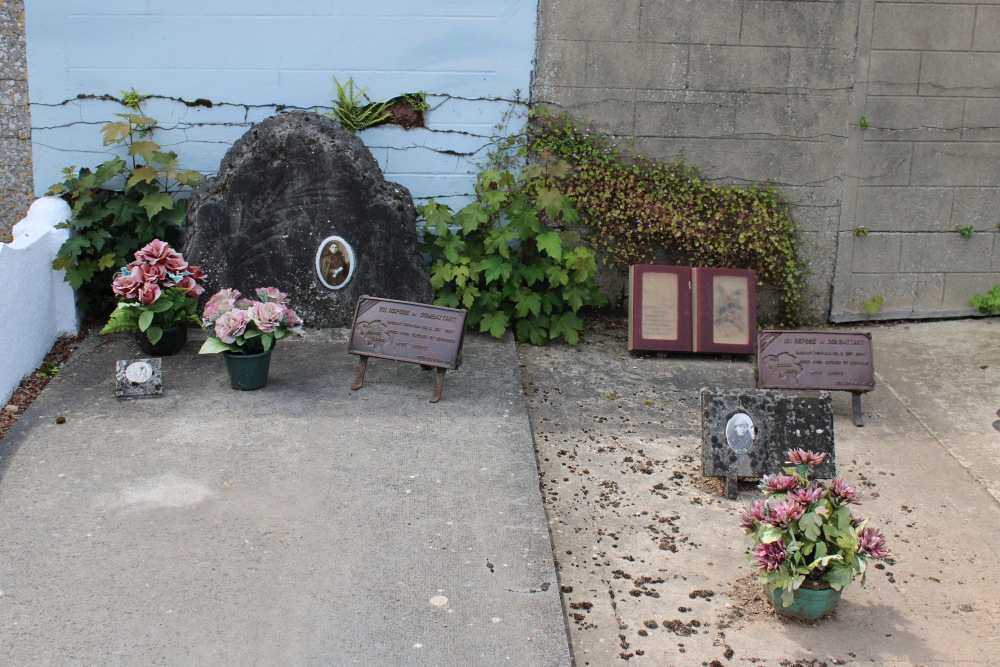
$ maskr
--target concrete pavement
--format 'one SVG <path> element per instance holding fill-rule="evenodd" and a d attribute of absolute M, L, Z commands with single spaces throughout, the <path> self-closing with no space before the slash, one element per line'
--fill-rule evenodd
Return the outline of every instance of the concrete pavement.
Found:
<path fill-rule="evenodd" d="M 114 398 L 114 360 L 142 356 L 127 336 L 91 336 L 0 445 L 0 624 L 4 629 L 1 665 L 568 665 L 570 658 L 513 342 L 468 335 L 461 369 L 448 372 L 441 403 L 429 404 L 434 376 L 414 365 L 371 360 L 364 388 L 350 392 L 358 358 L 347 354 L 344 333 L 310 332 L 304 341 L 282 341 L 275 349 L 267 388 L 242 393 L 229 388 L 221 356 L 196 356 L 199 340 L 163 362 L 163 397 L 123 402 Z"/>
<path fill-rule="evenodd" d="M 807 665 L 993 665 L 1000 612 L 1000 584 L 994 566 L 1000 542 L 1000 508 L 996 496 L 1000 433 L 993 426 L 1000 404 L 1000 323 L 992 319 L 858 327 L 872 331 L 877 387 L 863 398 L 865 428 L 853 426 L 849 394 L 834 394 L 837 463 L 847 480 L 865 491 L 861 512 L 884 531 L 897 560 L 871 569 L 865 588 L 856 584 L 846 592 L 835 616 L 812 627 L 775 618 L 744 556 L 750 542 L 738 526 L 740 510 L 760 495 L 747 484 L 738 501 L 721 498 L 719 484 L 700 475 L 700 386 L 754 387 L 751 359 L 684 355 L 628 356 L 623 328 L 591 330 L 580 348 L 520 348 L 520 352 L 561 585 L 565 593 L 573 653 L 577 665 Z"/>
<path fill-rule="evenodd" d="M 866 427 L 853 427 L 848 395 L 834 395 L 837 460 L 847 479 L 865 487 L 864 513 L 885 532 L 898 561 L 871 572 L 867 586 L 848 589 L 835 616 L 814 627 L 778 620 L 766 605 L 744 556 L 748 542 L 738 526 L 740 509 L 756 495 L 748 486 L 736 502 L 718 496 L 719 484 L 700 475 L 698 391 L 703 386 L 753 386 L 753 363 L 744 358 L 661 355 L 634 358 L 625 351 L 624 330 L 599 326 L 586 332 L 581 346 L 527 347 L 471 335 L 461 370 L 448 373 L 442 403 L 428 404 L 434 376 L 410 365 L 372 360 L 363 390 L 350 392 L 356 364 L 340 331 L 279 344 L 268 387 L 256 393 L 230 390 L 220 357 L 194 355 L 198 342 L 164 361 L 164 397 L 123 403 L 114 398 L 114 360 L 139 355 L 129 338 L 91 336 L 0 445 L 0 618 L 6 634 L 0 653 L 3 665 L 570 665 L 923 665 L 995 665 L 993 640 L 1000 617 L 1000 585 L 993 565 L 1000 542 L 1000 433 L 992 424 L 1000 419 L 1000 325 L 994 319 L 865 326 L 873 332 L 877 388 L 863 399 Z"/>

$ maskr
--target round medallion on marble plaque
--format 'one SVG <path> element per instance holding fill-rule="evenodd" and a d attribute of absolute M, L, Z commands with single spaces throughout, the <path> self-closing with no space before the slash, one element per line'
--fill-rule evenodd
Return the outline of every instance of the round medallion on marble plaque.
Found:
<path fill-rule="evenodd" d="M 149 363 L 142 361 L 138 361 L 129 364 L 126 368 L 124 373 L 127 380 L 136 385 L 145 383 L 152 377 L 153 369 Z"/>
<path fill-rule="evenodd" d="M 352 277 L 355 265 L 355 258 L 351 246 L 342 238 L 338 236 L 332 236 L 325 239 L 320 243 L 315 262 L 317 275 L 324 286 L 334 290 L 340 289 L 346 285 Z"/>

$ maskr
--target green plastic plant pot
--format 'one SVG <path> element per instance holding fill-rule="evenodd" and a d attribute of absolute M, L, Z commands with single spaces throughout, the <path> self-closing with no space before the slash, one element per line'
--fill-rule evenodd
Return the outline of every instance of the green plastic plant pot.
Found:
<path fill-rule="evenodd" d="M 246 355 L 225 352 L 221 353 L 225 361 L 230 382 L 232 388 L 238 390 L 254 390 L 263 388 L 267 382 L 272 349 L 261 353 Z"/>
<path fill-rule="evenodd" d="M 781 604 L 781 590 L 771 589 L 765 586 L 765 591 L 778 614 L 785 617 L 806 622 L 813 622 L 832 612 L 840 602 L 842 591 L 830 588 L 817 590 L 804 588 L 800 588 L 795 591 L 792 604 L 786 607 Z"/>

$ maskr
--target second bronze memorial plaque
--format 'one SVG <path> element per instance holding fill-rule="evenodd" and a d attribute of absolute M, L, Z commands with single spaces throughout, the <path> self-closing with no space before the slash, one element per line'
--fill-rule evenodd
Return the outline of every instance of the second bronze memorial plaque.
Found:
<path fill-rule="evenodd" d="M 873 390 L 875 385 L 871 333 L 848 333 L 796 330 L 781 331 L 765 330 L 758 332 L 758 385 L 763 388 L 834 390 L 853 392 L 854 423 L 862 427 L 860 393 Z"/>

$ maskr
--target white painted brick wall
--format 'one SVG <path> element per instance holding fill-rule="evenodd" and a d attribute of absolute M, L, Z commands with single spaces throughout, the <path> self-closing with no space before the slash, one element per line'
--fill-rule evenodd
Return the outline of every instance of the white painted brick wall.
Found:
<path fill-rule="evenodd" d="M 26 218 L 14 226 L 12 243 L 0 245 L 0 382 L 0 407 L 4 404 L 25 375 L 34 370 L 57 339 L 64 334 L 78 332 L 74 292 L 63 279 L 63 272 L 52 271 L 51 264 L 59 248 L 68 236 L 68 230 L 56 230 L 55 225 L 70 218 L 70 206 L 57 197 L 46 197 L 33 202 Z"/>

